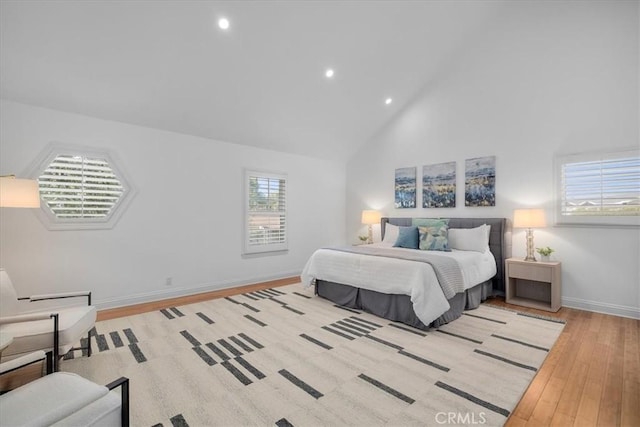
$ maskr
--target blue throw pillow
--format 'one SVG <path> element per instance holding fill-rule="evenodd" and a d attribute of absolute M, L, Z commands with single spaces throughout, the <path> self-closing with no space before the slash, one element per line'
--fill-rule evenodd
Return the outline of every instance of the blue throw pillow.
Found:
<path fill-rule="evenodd" d="M 399 247 L 413 249 L 419 249 L 419 235 L 417 227 L 399 227 L 399 234 L 394 247 Z"/>

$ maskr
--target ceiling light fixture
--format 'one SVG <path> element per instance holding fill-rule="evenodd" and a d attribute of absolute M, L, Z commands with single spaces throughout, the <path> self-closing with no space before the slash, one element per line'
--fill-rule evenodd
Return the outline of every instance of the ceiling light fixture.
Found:
<path fill-rule="evenodd" d="M 334 75 L 334 70 L 332 69 L 327 69 L 325 73 L 325 76 L 328 78 L 332 78 Z"/>
<path fill-rule="evenodd" d="M 392 103 L 392 98 L 388 98 L 385 100 L 385 104 L 388 105 Z"/>
<path fill-rule="evenodd" d="M 229 20 L 226 18 L 223 17 L 218 20 L 218 24 L 219 28 L 223 30 L 227 30 L 229 28 L 230 24 Z"/>

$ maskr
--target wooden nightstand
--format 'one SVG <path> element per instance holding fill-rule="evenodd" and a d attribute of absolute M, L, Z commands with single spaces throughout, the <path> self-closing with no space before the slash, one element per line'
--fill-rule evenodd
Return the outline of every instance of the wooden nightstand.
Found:
<path fill-rule="evenodd" d="M 531 262 L 516 258 L 510 258 L 506 260 L 506 303 L 514 304 L 548 311 L 557 312 L 561 306 L 561 262 Z"/>

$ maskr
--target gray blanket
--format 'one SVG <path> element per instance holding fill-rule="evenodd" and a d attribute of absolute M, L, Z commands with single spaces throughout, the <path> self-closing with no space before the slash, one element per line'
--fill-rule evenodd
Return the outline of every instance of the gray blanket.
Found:
<path fill-rule="evenodd" d="M 464 284 L 461 270 L 457 262 L 453 259 L 446 257 L 428 254 L 427 251 L 416 250 L 416 254 L 408 251 L 401 251 L 391 248 L 371 247 L 364 245 L 350 247 L 331 247 L 326 249 L 351 253 L 392 258 L 426 263 L 432 266 L 444 294 L 447 300 L 451 299 L 455 294 L 464 290 Z"/>

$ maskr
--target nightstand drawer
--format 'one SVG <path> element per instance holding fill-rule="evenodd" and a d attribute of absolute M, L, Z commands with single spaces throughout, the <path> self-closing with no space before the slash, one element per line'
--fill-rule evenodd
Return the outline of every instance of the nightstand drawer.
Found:
<path fill-rule="evenodd" d="M 535 264 L 529 265 L 523 265 L 512 263 L 509 266 L 509 272 L 508 270 L 509 277 L 517 278 L 550 283 L 552 280 L 552 268 L 545 266 Z"/>

